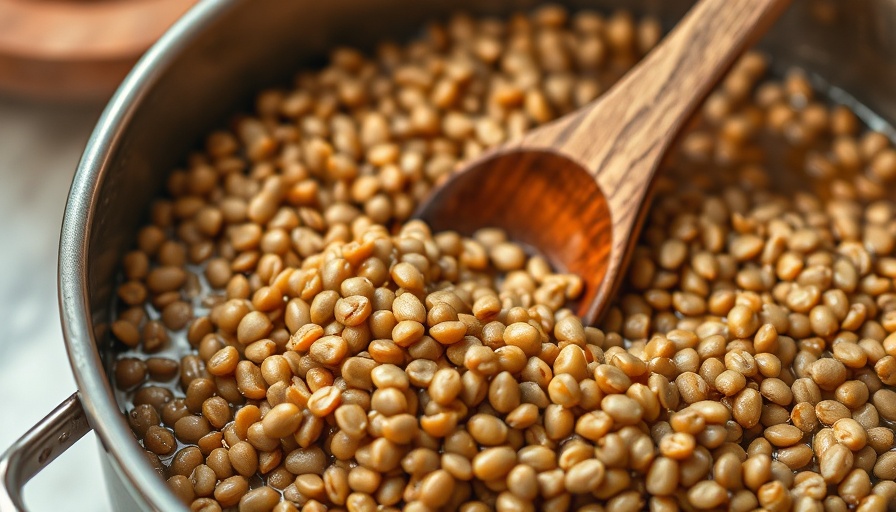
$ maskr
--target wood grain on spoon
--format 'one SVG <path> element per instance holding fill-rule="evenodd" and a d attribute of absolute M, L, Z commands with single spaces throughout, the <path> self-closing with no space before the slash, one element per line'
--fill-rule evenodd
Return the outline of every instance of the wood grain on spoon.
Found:
<path fill-rule="evenodd" d="M 619 283 L 644 218 L 652 178 L 661 160 L 680 130 L 740 54 L 769 27 L 790 1 L 786 0 L 704 0 L 698 3 L 663 41 L 609 91 L 589 105 L 525 135 L 521 140 L 503 145 L 458 170 L 421 205 L 416 214 L 437 230 L 452 229 L 468 234 L 482 227 L 502 227 L 515 240 L 534 246 L 559 269 L 580 275 L 586 284 L 577 312 L 587 324 L 596 322 Z"/>

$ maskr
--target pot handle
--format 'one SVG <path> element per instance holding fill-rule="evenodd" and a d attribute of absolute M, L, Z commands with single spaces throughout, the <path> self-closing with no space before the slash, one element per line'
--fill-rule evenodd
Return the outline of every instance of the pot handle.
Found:
<path fill-rule="evenodd" d="M 91 430 L 77 391 L 28 431 L 0 456 L 0 512 L 25 511 L 21 490 L 29 480 Z"/>

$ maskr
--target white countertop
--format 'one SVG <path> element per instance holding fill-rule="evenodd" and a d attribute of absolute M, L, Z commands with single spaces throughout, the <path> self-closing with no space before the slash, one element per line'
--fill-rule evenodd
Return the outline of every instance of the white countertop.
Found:
<path fill-rule="evenodd" d="M 76 390 L 62 338 L 57 301 L 57 254 L 62 215 L 72 176 L 83 148 L 102 108 L 102 104 L 71 106 L 24 102 L 0 96 L 0 327 L 0 452 Z M 25 488 L 25 501 L 31 511 L 111 511 L 99 461 L 100 451 L 96 436 L 91 432 L 31 481 Z"/>

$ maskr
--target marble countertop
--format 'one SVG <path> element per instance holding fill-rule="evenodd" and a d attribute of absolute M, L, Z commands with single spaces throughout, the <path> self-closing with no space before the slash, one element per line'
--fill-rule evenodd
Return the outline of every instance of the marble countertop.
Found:
<path fill-rule="evenodd" d="M 91 131 L 102 109 L 103 104 L 63 105 L 28 102 L 0 96 L 0 258 L 0 370 L 0 452 L 6 448 L 76 390 L 62 338 L 57 300 L 57 251 L 63 211 L 73 173 Z M 100 465 L 98 438 L 91 432 L 25 486 L 25 501 L 30 511 L 66 510 L 70 512 L 111 510 Z"/>

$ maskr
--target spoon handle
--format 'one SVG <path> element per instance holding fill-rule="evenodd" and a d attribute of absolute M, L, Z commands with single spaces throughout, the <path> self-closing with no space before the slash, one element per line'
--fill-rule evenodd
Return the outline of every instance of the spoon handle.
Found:
<path fill-rule="evenodd" d="M 616 233 L 619 227 L 631 228 L 636 222 L 640 206 L 659 161 L 680 130 L 719 80 L 748 45 L 764 32 L 788 4 L 790 0 L 701 0 L 662 42 L 604 96 L 577 112 L 530 134 L 521 145 L 532 147 L 546 147 L 578 159 L 593 175 L 605 195 L 613 215 L 614 236 L 627 237 L 629 229 Z"/>

